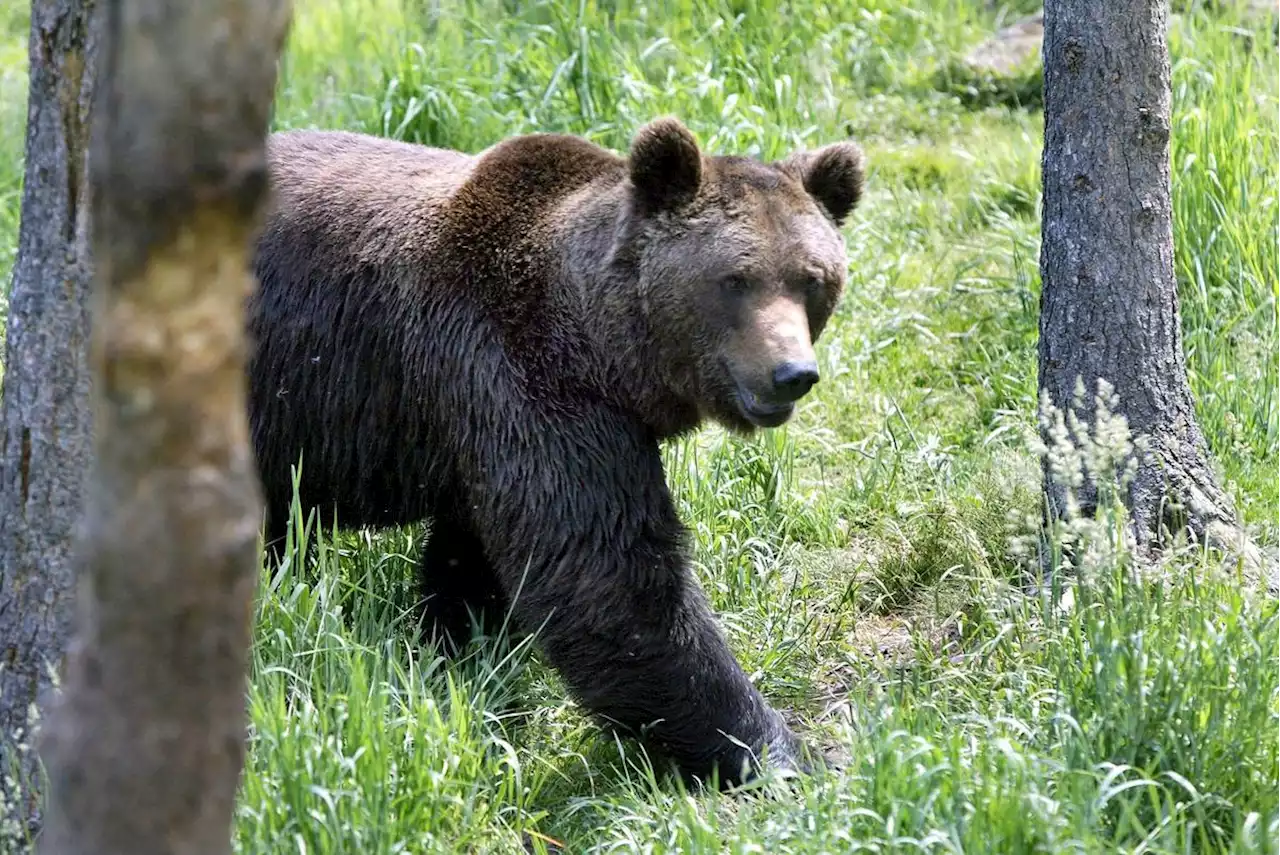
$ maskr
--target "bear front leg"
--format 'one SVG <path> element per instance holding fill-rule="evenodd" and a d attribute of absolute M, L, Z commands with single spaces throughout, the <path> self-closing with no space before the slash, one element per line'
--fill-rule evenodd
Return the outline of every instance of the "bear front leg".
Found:
<path fill-rule="evenodd" d="M 671 604 L 672 616 L 667 621 L 645 608 L 630 612 L 644 630 L 623 636 L 598 633 L 575 640 L 563 636 L 551 644 L 552 658 L 584 704 L 607 722 L 620 724 L 675 762 L 686 779 L 707 779 L 715 772 L 723 786 L 735 786 L 756 776 L 766 755 L 773 766 L 793 770 L 808 770 L 807 748 L 753 686 L 730 651 L 692 578 L 688 580 L 681 605 Z M 560 622 L 555 629 L 574 634 L 574 620 Z"/>
<path fill-rule="evenodd" d="M 481 532 L 521 625 L 537 630 L 536 642 L 580 702 L 600 718 L 640 736 L 667 756 L 689 777 L 706 778 L 716 769 L 722 784 L 733 785 L 753 776 L 765 751 L 775 766 L 806 769 L 804 745 L 749 681 L 720 632 L 687 563 L 685 533 L 666 487 L 657 445 L 627 421 L 608 419 L 604 426 L 581 417 L 570 425 L 562 424 L 522 436 L 529 446 L 506 451 L 472 482 L 477 531 Z"/>
<path fill-rule="evenodd" d="M 424 599 L 422 624 L 427 633 L 434 633 L 452 654 L 459 653 L 471 637 L 473 623 L 477 621 L 482 632 L 493 633 L 502 628 L 507 611 L 507 600 L 494 569 L 485 557 L 483 544 L 456 515 L 444 511 L 434 514 L 419 562 L 420 591 Z"/>

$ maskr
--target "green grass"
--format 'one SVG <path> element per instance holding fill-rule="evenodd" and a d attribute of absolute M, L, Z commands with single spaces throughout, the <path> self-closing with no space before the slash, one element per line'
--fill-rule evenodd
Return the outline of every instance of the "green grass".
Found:
<path fill-rule="evenodd" d="M 12 268 L 15 259 L 19 218 L 25 126 L 25 105 L 28 11 L 26 3 L 13 3 L 0 10 L 0 279 L 3 283 L 0 293 L 0 320 L 7 316 L 7 300 Z M 0 350 L 0 369 L 5 358 Z"/>
<path fill-rule="evenodd" d="M 892 851 L 1275 852 L 1279 827 L 1277 605 L 1204 555 L 1176 554 L 1157 577 L 1135 576 L 1124 552 L 1106 546 L 1119 524 L 1108 509 L 1073 585 L 1029 594 L 1024 587 L 1026 518 L 1037 513 L 1038 463 L 1023 438 L 1036 419 L 1040 118 L 1025 77 L 975 99 L 955 70 L 964 51 L 1033 2 L 882 0 L 854 3 L 699 0 L 580 2 L 307 0 L 299 5 L 278 88 L 276 127 L 341 127 L 474 151 L 512 134 L 542 129 L 580 133 L 621 151 L 638 125 L 663 112 L 680 115 L 710 150 L 770 156 L 854 134 L 871 164 L 865 203 L 848 227 L 850 288 L 819 348 L 824 379 L 789 426 L 745 442 L 713 427 L 663 450 L 681 513 L 696 535 L 696 568 L 748 673 L 816 737 L 847 752 L 845 770 L 745 797 L 686 793 L 654 778 L 640 751 L 591 727 L 535 653 L 485 642 L 462 662 L 445 662 L 410 632 L 417 531 L 324 535 L 318 568 L 290 563 L 263 578 L 249 701 L 253 728 L 235 837 L 240 852 L 518 852 L 526 831 L 567 842 L 567 851 L 733 853 Z M 1198 414 L 1223 479 L 1256 539 L 1273 553 L 1279 536 L 1277 371 L 1277 54 L 1270 27 L 1191 2 L 1174 26 L 1174 212 L 1183 326 Z M 17 234 L 26 17 L 18 5 L 0 14 L 0 273 L 7 281 Z"/>

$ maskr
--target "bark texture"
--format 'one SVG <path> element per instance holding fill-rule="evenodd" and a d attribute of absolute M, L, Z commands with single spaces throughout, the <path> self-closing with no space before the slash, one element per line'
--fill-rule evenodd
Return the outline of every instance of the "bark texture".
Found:
<path fill-rule="evenodd" d="M 1244 538 L 1228 498 L 1218 485 L 1196 417 L 1186 374 L 1173 257 L 1170 171 L 1171 99 L 1169 54 L 1166 40 L 1167 0 L 1048 0 L 1044 10 L 1045 139 L 1043 153 L 1044 210 L 1041 260 L 1042 288 L 1039 351 L 1039 385 L 1059 409 L 1069 407 L 1078 378 L 1083 381 L 1090 407 L 1100 377 L 1112 384 L 1133 436 L 1145 436 L 1151 452 L 1142 458 L 1128 497 L 1139 542 L 1147 543 L 1160 526 L 1183 527 L 1256 563 L 1257 552 Z M 1061 491 L 1050 484 L 1048 495 L 1052 508 L 1063 508 Z M 1093 498 L 1082 490 L 1081 505 L 1089 511 Z M 1091 422 L 1093 411 L 1078 415 Z"/>
<path fill-rule="evenodd" d="M 246 676 L 252 603 L 259 566 L 257 543 L 262 504 L 246 430 L 244 302 L 254 282 L 248 261 L 266 191 L 265 141 L 278 57 L 289 15 L 285 0 L 208 0 L 202 3 L 112 0 L 107 3 L 91 164 L 95 277 L 90 355 L 95 423 L 94 455 L 76 559 L 80 582 L 73 639 L 67 651 L 63 694 L 47 719 L 42 751 L 49 774 L 48 817 L 39 846 L 43 853 L 185 853 L 229 853 L 233 807 L 243 761 Z"/>
<path fill-rule="evenodd" d="M 86 165 L 97 40 L 91 3 L 80 0 L 36 0 L 30 14 L 28 115 L 25 146 L 25 174 L 16 264 L 12 281 L 7 322 L 3 401 L 0 407 L 0 687 L 0 751 L 4 765 L 1 777 L 12 820 L 35 824 L 39 818 L 36 752 L 18 747 L 30 738 L 28 714 L 61 664 L 72 609 L 73 583 L 71 547 L 89 461 L 91 426 L 87 362 L 88 300 L 91 284 Z"/>

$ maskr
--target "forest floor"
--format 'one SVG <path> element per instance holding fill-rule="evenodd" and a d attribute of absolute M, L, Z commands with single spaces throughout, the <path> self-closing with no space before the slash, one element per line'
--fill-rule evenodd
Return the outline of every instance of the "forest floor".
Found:
<path fill-rule="evenodd" d="M 1186 547 L 1141 575 L 1115 540 L 1115 511 L 1079 528 L 1095 547 L 1048 586 L 1028 585 L 1040 465 L 1027 436 L 1035 424 L 1041 133 L 1039 71 L 1027 67 L 998 78 L 969 71 L 961 59 L 993 31 L 1036 8 L 1035 2 L 692 0 L 557 3 L 492 0 L 310 0 L 299 5 L 279 87 L 275 126 L 346 128 L 474 151 L 509 135 L 541 129 L 581 133 L 622 152 L 637 126 L 663 112 L 681 116 L 709 150 L 768 156 L 851 136 L 866 147 L 869 170 L 866 198 L 847 227 L 850 286 L 818 349 L 824 378 L 788 426 L 744 441 L 713 427 L 664 449 L 670 482 L 696 541 L 696 569 L 748 674 L 815 739 L 844 748 L 844 770 L 732 796 L 685 791 L 655 777 L 634 743 L 614 740 L 587 721 L 537 654 L 479 642 L 464 661 L 446 662 L 411 633 L 418 530 L 324 536 L 318 568 L 292 561 L 262 579 L 251 685 L 252 736 L 235 833 L 240 853 L 518 852 L 559 840 L 564 852 L 799 853 L 871 851 L 1275 852 L 1278 827 L 1278 606 L 1226 563 Z M 1277 56 L 1273 22 L 1189 1 L 1173 20 L 1173 191 L 1181 308 L 1191 382 L 1214 461 L 1248 528 L 1274 561 L 1278 518 L 1277 287 Z M 17 241 L 23 137 L 27 3 L 0 10 L 0 277 L 7 283 Z"/>

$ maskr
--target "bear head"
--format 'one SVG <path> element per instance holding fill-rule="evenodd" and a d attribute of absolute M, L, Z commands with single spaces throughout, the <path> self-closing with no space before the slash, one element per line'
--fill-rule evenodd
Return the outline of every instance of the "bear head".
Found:
<path fill-rule="evenodd" d="M 643 314 L 664 386 L 700 413 L 739 433 L 780 425 L 789 419 L 796 404 L 820 379 L 814 347 L 842 292 L 848 267 L 840 227 L 861 198 L 864 172 L 862 150 L 853 142 L 839 142 L 769 163 L 742 157 L 704 155 L 690 131 L 676 119 L 660 118 L 642 127 L 634 138 L 628 158 L 630 222 L 627 241 Z"/>

